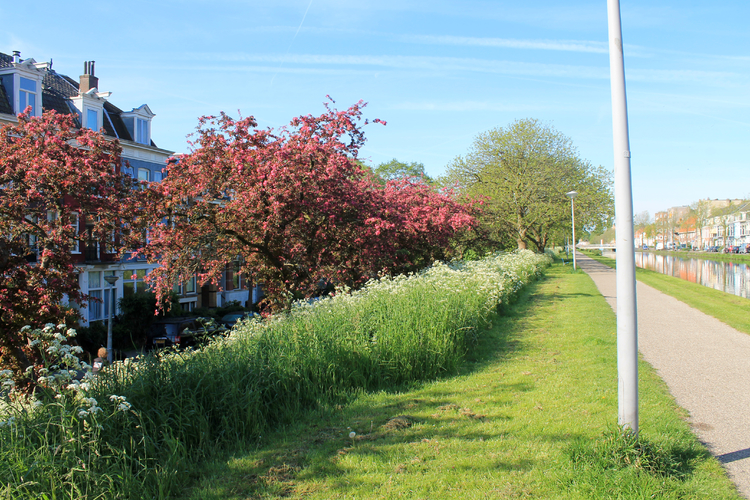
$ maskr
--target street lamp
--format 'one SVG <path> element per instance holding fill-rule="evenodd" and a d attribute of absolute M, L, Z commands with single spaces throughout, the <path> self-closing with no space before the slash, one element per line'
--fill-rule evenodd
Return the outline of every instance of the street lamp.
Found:
<path fill-rule="evenodd" d="M 115 304 L 114 297 L 116 290 L 114 287 L 116 282 L 119 278 L 115 275 L 111 276 L 105 276 L 105 280 L 110 284 L 110 298 L 111 300 L 108 309 L 108 321 L 107 344 L 107 359 L 110 364 L 113 358 L 112 337 L 112 312 Z"/>
<path fill-rule="evenodd" d="M 575 191 L 571 191 L 565 194 L 571 199 L 572 228 L 572 233 L 573 255 L 573 262 L 574 270 L 576 270 L 576 260 L 575 251 L 576 247 L 575 232 L 575 219 L 574 204 L 574 200 L 578 193 Z"/>
<path fill-rule="evenodd" d="M 616 268 L 618 383 L 618 425 L 623 428 L 629 428 L 632 433 L 637 435 L 639 430 L 638 415 L 638 346 L 637 323 L 635 267 L 632 190 L 629 140 L 622 37 L 619 0 L 607 0 L 611 89 L 613 126 L 614 172 L 617 264 Z"/>

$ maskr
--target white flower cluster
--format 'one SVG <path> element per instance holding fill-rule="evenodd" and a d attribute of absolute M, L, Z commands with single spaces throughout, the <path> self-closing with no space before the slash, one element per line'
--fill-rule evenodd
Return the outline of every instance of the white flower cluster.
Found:
<path fill-rule="evenodd" d="M 25 376 L 30 379 L 36 374 L 35 382 L 38 386 L 53 392 L 55 400 L 68 400 L 80 406 L 75 413 L 80 419 L 95 415 L 103 411 L 95 398 L 87 397 L 87 393 L 93 388 L 95 378 L 90 365 L 77 358 L 84 351 L 78 346 L 72 346 L 66 343 L 77 334 L 75 330 L 66 328 L 64 324 L 57 325 L 48 324 L 39 330 L 27 326 L 22 329 L 29 341 L 29 346 L 35 346 L 43 356 L 43 366 L 26 368 Z M 22 409 L 21 413 L 31 411 L 44 411 L 45 404 L 33 395 L 29 397 L 15 393 L 12 400 L 0 401 L 0 418 Z M 12 370 L 1 370 L 0 375 L 0 396 L 3 391 L 12 392 L 16 390 Z M 131 404 L 122 396 L 110 396 L 115 405 L 115 412 L 120 411 L 124 412 L 131 409 Z M 5 426 L 11 420 L 5 420 Z"/>
<path fill-rule="evenodd" d="M 103 410 L 98 406 L 98 401 L 94 398 L 82 397 L 82 403 L 88 405 L 87 409 L 83 407 L 78 411 L 79 418 L 84 418 L 90 415 L 95 415 Z"/>
<path fill-rule="evenodd" d="M 288 315 L 278 315 L 270 320 L 247 324 L 231 333 L 230 340 L 234 337 L 254 336 L 266 329 L 280 326 L 277 322 L 297 321 L 304 323 L 318 318 L 322 315 L 351 317 L 360 314 L 370 303 L 385 304 L 399 303 L 399 297 L 413 296 L 417 301 L 429 298 L 430 302 L 451 309 L 451 313 L 484 315 L 512 297 L 534 278 L 539 276 L 551 262 L 551 257 L 526 250 L 510 253 L 498 253 L 477 261 L 456 261 L 448 263 L 438 262 L 418 273 L 373 279 L 368 282 L 360 289 L 351 293 L 346 289 L 339 289 L 334 296 L 316 301 L 298 301 Z"/>
<path fill-rule="evenodd" d="M 117 404 L 116 411 L 121 411 L 125 412 L 131 409 L 131 404 L 126 401 L 126 397 L 124 396 L 111 395 L 110 400 Z"/>

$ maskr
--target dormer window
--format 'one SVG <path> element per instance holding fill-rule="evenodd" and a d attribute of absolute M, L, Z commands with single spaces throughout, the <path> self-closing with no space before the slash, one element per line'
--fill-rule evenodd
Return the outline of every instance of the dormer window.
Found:
<path fill-rule="evenodd" d="M 19 100 L 19 107 L 21 112 L 26 109 L 27 106 L 31 106 L 31 116 L 36 116 L 36 97 L 38 92 L 37 88 L 38 86 L 37 81 L 24 77 L 20 77 Z"/>
<path fill-rule="evenodd" d="M 146 104 L 127 112 L 121 114 L 122 120 L 131 136 L 133 141 L 139 144 L 147 145 L 151 145 L 150 127 L 152 118 L 155 116 Z"/>
<path fill-rule="evenodd" d="M 19 114 L 24 112 L 27 107 L 31 107 L 30 116 L 40 116 L 42 112 L 42 81 L 49 67 L 49 63 L 38 63 L 33 59 L 21 60 L 19 51 L 14 51 L 12 62 L 0 68 L 0 95 L 4 95 L 7 99 L 0 108 L 3 113 Z"/>
<path fill-rule="evenodd" d="M 150 144 L 149 125 L 149 121 L 141 118 L 137 118 L 136 121 L 137 124 L 136 129 L 136 136 L 135 141 L 141 144 Z"/>
<path fill-rule="evenodd" d="M 92 130 L 97 131 L 101 128 L 99 124 L 99 113 L 96 109 L 86 108 L 86 127 Z"/>

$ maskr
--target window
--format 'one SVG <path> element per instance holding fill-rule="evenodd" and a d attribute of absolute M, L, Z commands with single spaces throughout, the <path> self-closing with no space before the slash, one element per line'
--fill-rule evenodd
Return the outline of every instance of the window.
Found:
<path fill-rule="evenodd" d="M 149 126 L 149 121 L 140 118 L 136 118 L 136 142 L 143 144 L 148 144 L 150 143 L 148 130 Z"/>
<path fill-rule="evenodd" d="M 161 182 L 163 179 L 163 175 L 161 171 L 155 171 L 153 175 L 154 181 L 157 182 Z"/>
<path fill-rule="evenodd" d="M 70 247 L 72 253 L 80 253 L 80 243 L 78 238 L 79 232 L 79 215 L 77 212 L 73 212 L 70 217 L 71 221 L 70 225 L 73 230 L 74 238 L 70 240 Z"/>
<path fill-rule="evenodd" d="M 186 282 L 185 287 L 185 294 L 197 293 L 196 292 L 196 279 L 194 276 Z"/>
<path fill-rule="evenodd" d="M 145 168 L 139 168 L 138 171 L 138 180 L 148 182 L 150 179 L 150 170 Z"/>
<path fill-rule="evenodd" d="M 139 269 L 132 271 L 126 271 L 124 276 L 123 285 L 123 297 L 125 297 L 147 291 L 148 287 L 144 282 L 144 278 L 148 273 L 148 269 Z"/>
<path fill-rule="evenodd" d="M 19 105 L 20 109 L 19 112 L 23 112 L 27 106 L 31 106 L 31 116 L 36 116 L 36 106 L 37 82 L 28 78 L 20 77 Z"/>
<path fill-rule="evenodd" d="M 92 130 L 97 131 L 99 130 L 98 119 L 98 111 L 93 109 L 87 108 L 86 111 L 86 127 Z"/>
<path fill-rule="evenodd" d="M 36 257 L 38 249 L 37 242 L 37 235 L 33 233 L 24 233 L 23 237 L 29 250 L 29 254 L 27 257 L 31 262 L 36 261 Z M 29 221 L 30 225 L 34 225 L 37 221 L 37 217 L 33 215 L 26 215 L 25 219 Z"/>
<path fill-rule="evenodd" d="M 224 288 L 228 291 L 241 289 L 242 282 L 241 278 L 240 269 L 240 264 L 237 260 L 232 264 L 228 264 L 226 270 L 225 286 Z"/>
<path fill-rule="evenodd" d="M 117 253 L 116 246 L 116 235 L 115 230 L 112 230 L 109 235 L 108 242 L 107 240 L 105 250 L 107 254 L 113 254 Z"/>
<path fill-rule="evenodd" d="M 115 275 L 114 271 L 91 271 L 88 273 L 89 279 L 89 291 L 88 293 L 90 297 L 88 306 L 89 310 L 89 322 L 98 320 L 107 319 L 109 314 L 109 308 L 111 304 L 111 288 L 104 278 L 105 275 Z"/>

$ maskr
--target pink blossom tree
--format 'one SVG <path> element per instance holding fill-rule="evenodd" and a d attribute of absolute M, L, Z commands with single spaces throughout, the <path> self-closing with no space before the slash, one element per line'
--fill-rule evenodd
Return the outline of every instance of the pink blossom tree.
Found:
<path fill-rule="evenodd" d="M 147 277 L 158 296 L 164 297 L 174 284 L 187 281 L 197 272 L 200 283 L 220 284 L 221 273 L 229 262 L 240 261 L 240 271 L 255 283 L 263 283 L 268 303 L 275 309 L 286 307 L 292 299 L 314 295 L 322 282 L 356 285 L 383 272 L 399 272 L 441 255 L 451 237 L 474 224 L 470 207 L 455 202 L 449 193 L 439 193 L 424 185 L 403 181 L 390 183 L 384 188 L 356 159 L 365 139 L 360 125 L 364 103 L 360 102 L 342 112 L 327 106 L 323 115 L 293 118 L 289 126 L 278 131 L 257 129 L 253 117 L 235 120 L 226 115 L 201 118 L 192 152 L 169 161 L 163 182 L 150 185 L 145 222 L 149 229 L 149 243 L 138 251 L 160 266 Z"/>
<path fill-rule="evenodd" d="M 111 141 L 94 131 L 76 128 L 71 116 L 46 112 L 41 118 L 31 118 L 26 114 L 18 114 L 18 123 L 0 128 L 0 367 L 23 371 L 39 357 L 20 328 L 26 325 L 38 328 L 46 323 L 73 322 L 78 316 L 74 308 L 65 306 L 83 305 L 88 298 L 80 292 L 78 275 L 72 251 L 84 237 L 111 243 L 112 234 L 128 215 L 123 209 L 133 203 L 130 197 L 139 195 L 133 188 L 138 182 L 120 172 L 121 150 L 118 141 Z M 79 234 L 82 227 L 88 227 L 90 235 Z"/>

